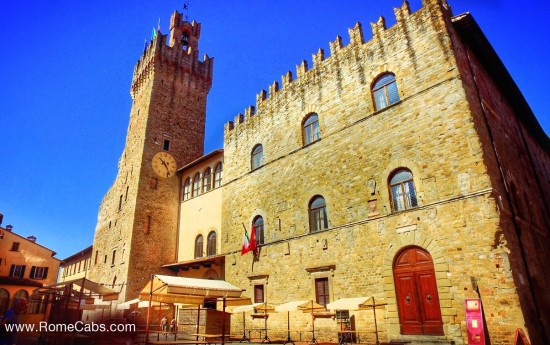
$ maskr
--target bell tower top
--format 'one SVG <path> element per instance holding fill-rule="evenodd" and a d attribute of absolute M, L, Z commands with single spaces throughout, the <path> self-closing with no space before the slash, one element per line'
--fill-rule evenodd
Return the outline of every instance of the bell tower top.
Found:
<path fill-rule="evenodd" d="M 183 15 L 176 10 L 172 15 L 170 23 L 170 47 L 174 47 L 186 51 L 190 48 L 196 51 L 198 50 L 198 41 L 200 37 L 201 24 L 196 22 L 194 19 L 191 23 L 187 21 L 183 20 Z"/>
<path fill-rule="evenodd" d="M 184 15 L 174 10 L 170 23 L 170 37 L 168 42 L 168 35 L 159 34 L 155 36 L 146 48 L 135 66 L 131 89 L 131 94 L 134 99 L 144 88 L 148 81 L 152 79 L 161 80 L 168 80 L 175 77 L 184 78 L 188 77 L 200 82 L 200 85 L 207 94 L 211 86 L 214 59 L 205 54 L 202 61 L 199 60 L 198 42 L 200 37 L 201 28 L 201 24 L 194 20 L 191 22 L 182 19 Z M 163 67 L 168 66 L 176 67 L 176 74 L 173 69 L 167 69 Z M 151 72 L 152 70 L 157 76 L 153 78 Z M 160 77 L 159 73 L 164 74 L 164 77 Z"/>

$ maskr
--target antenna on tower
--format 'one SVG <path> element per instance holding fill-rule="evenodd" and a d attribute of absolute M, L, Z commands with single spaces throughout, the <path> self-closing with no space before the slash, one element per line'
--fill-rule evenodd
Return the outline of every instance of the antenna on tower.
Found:
<path fill-rule="evenodd" d="M 185 20 L 188 21 L 189 19 L 189 8 L 190 2 L 189 0 L 185 0 L 183 6 L 183 11 L 185 16 Z"/>

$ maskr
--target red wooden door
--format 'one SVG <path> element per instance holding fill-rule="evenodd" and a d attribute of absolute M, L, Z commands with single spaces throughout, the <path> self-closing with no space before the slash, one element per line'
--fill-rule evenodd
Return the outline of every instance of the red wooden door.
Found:
<path fill-rule="evenodd" d="M 394 278 L 398 308 L 402 334 L 410 334 L 443 335 L 443 325 L 442 321 L 434 269 L 433 262 L 429 253 L 420 248 L 414 247 L 405 250 L 398 254 L 394 263 Z"/>

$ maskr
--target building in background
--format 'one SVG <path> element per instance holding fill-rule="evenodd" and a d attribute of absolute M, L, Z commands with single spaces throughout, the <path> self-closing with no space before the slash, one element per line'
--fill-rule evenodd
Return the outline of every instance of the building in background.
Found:
<path fill-rule="evenodd" d="M 58 282 L 65 282 L 88 277 L 88 273 L 91 261 L 93 246 L 90 246 L 62 260 L 60 273 L 59 277 Z"/>
<path fill-rule="evenodd" d="M 153 272 L 225 280 L 246 290 L 255 301 L 281 304 L 292 301 L 312 300 L 323 306 L 342 298 L 373 297 L 385 305 L 376 314 L 380 341 L 399 339 L 414 343 L 467 343 L 465 300 L 482 297 L 488 335 L 493 343 L 513 344 L 516 329 L 526 327 L 533 344 L 548 343 L 550 336 L 550 297 L 545 287 L 550 285 L 550 267 L 544 263 L 550 255 L 550 142 L 508 72 L 470 14 L 454 15 L 445 0 L 422 0 L 422 8 L 413 13 L 407 2 L 395 10 L 396 24 L 388 29 L 383 18 L 371 24 L 372 38 L 367 39 L 359 22 L 349 32 L 349 44 L 343 45 L 341 37 L 330 43 L 330 53 L 318 50 L 310 67 L 306 61 L 258 94 L 256 103 L 225 126 L 223 149 L 203 155 L 206 98 L 212 82 L 213 58 L 198 59 L 199 23 L 184 21 L 177 11 L 172 16 L 169 36 L 157 35 L 135 66 L 131 92 L 133 101 L 126 143 L 115 182 L 101 203 L 94 241 L 89 278 L 121 292 L 119 303 L 136 297 Z M 273 338 L 286 338 L 287 316 L 297 332 L 311 330 L 312 315 L 300 313 L 271 313 L 269 323 Z M 316 339 L 336 341 L 334 311 L 316 314 Z M 375 326 L 373 310 L 351 312 L 351 328 L 371 332 Z M 259 249 L 241 257 L 243 232 L 254 233 Z M 233 334 L 242 332 L 240 318 L 231 324 Z M 375 342 L 373 333 L 361 339 Z"/>
<path fill-rule="evenodd" d="M 2 315 L 11 305 L 16 298 L 25 298 L 30 301 L 29 305 L 28 314 L 37 314 L 41 312 L 41 301 L 35 301 L 30 298 L 34 290 L 42 286 L 56 283 L 60 265 L 60 260 L 54 257 L 57 252 L 42 246 L 36 242 L 36 237 L 32 236 L 24 237 L 13 232 L 13 225 L 7 225 L 4 227 L 0 226 L 0 315 Z M 3 217 L 0 213 L 0 225 Z"/>

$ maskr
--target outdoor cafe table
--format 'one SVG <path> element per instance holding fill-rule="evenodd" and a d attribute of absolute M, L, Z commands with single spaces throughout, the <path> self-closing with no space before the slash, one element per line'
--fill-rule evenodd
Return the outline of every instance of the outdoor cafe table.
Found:
<path fill-rule="evenodd" d="M 241 343 L 243 340 L 247 340 L 250 342 L 252 338 L 251 335 L 251 333 L 255 331 L 258 332 L 259 332 L 259 339 L 263 340 L 260 342 L 263 343 L 270 343 L 271 341 L 266 333 L 270 330 L 266 328 L 246 328 L 245 331 L 248 331 L 248 339 L 241 339 Z M 265 336 L 262 336 L 263 331 L 264 332 L 266 332 Z"/>
<path fill-rule="evenodd" d="M 193 344 L 202 345 L 207 345 L 211 343 L 209 343 L 204 341 L 190 340 L 150 340 L 145 343 L 148 345 L 189 345 Z"/>
<path fill-rule="evenodd" d="M 214 334 L 204 333 L 193 333 L 188 335 L 192 336 L 196 336 L 198 338 L 202 338 L 203 341 L 208 344 L 217 343 L 220 341 L 213 341 L 219 339 L 221 339 L 223 337 L 227 338 L 231 335 Z"/>

